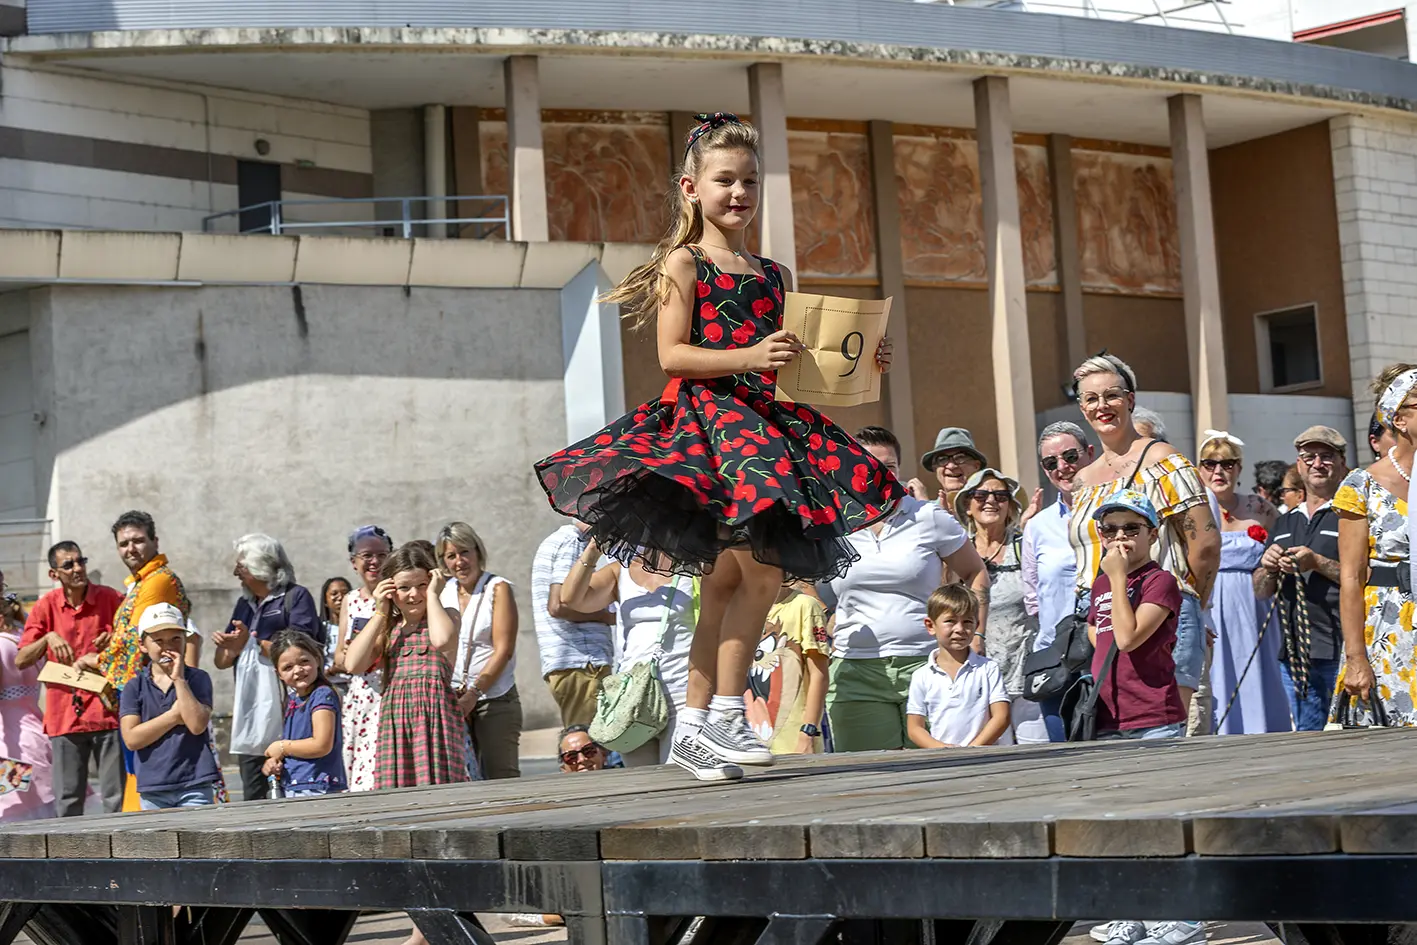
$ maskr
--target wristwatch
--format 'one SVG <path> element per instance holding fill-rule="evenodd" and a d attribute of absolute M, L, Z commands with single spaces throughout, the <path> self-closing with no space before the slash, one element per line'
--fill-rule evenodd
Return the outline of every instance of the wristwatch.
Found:
<path fill-rule="evenodd" d="M 813 738 L 820 737 L 822 733 L 819 727 L 814 724 L 808 723 L 802 725 L 800 729 L 801 732 L 808 735 Z"/>

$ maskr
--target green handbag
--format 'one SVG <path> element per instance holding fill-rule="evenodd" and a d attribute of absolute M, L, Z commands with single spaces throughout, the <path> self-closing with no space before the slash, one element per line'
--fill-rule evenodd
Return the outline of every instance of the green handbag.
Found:
<path fill-rule="evenodd" d="M 679 591 L 681 578 L 676 577 L 661 622 L 659 642 L 652 656 L 636 663 L 626 671 L 610 675 L 603 679 L 597 695 L 596 714 L 587 732 L 593 740 L 608 749 L 622 753 L 635 750 L 662 733 L 668 724 L 669 702 L 659 671 L 659 661 L 663 654 L 673 596 Z M 693 581 L 694 603 L 692 613 L 697 613 L 698 583 Z"/>

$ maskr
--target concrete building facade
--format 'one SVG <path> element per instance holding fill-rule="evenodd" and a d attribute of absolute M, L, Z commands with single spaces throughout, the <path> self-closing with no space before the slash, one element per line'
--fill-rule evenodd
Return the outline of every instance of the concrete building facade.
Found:
<path fill-rule="evenodd" d="M 484 532 L 497 570 L 521 586 L 522 692 L 534 724 L 551 716 L 537 673 L 526 585 L 535 544 L 557 523 L 529 474 L 532 461 L 663 387 L 650 337 L 625 331 L 594 297 L 646 256 L 665 226 L 664 201 L 693 111 L 737 110 L 765 133 L 760 246 L 815 292 L 892 298 L 898 362 L 881 403 L 837 412 L 841 424 L 888 423 L 915 456 L 943 425 L 970 426 L 984 450 L 1026 481 L 1037 479 L 1031 444 L 1040 423 L 1076 414 L 1063 389 L 1073 364 L 1103 347 L 1130 360 L 1183 447 L 1204 427 L 1228 427 L 1254 443 L 1248 459 L 1284 458 L 1287 427 L 1322 417 L 1361 437 L 1372 402 L 1364 388 L 1386 362 L 1416 356 L 1417 71 L 1406 62 L 1320 45 L 1148 25 L 895 0 L 802 4 L 730 0 L 712 23 L 691 3 L 598 5 L 593 13 L 555 1 L 401 4 L 396 22 L 371 21 L 352 4 L 141 3 L 29 0 L 0 47 L 0 226 L 0 562 L 10 583 L 32 592 L 45 586 L 39 555 L 58 536 L 82 540 L 111 584 L 121 575 L 104 530 L 125 507 L 148 507 L 195 598 L 202 627 L 222 625 L 234 595 L 230 540 L 264 529 L 286 540 L 304 584 L 347 571 L 342 538 L 354 524 L 377 519 L 403 540 L 463 517 Z"/>

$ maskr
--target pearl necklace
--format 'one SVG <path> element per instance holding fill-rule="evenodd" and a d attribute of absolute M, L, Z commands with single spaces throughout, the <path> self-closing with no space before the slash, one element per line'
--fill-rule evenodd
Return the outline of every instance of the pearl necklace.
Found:
<path fill-rule="evenodd" d="M 1411 474 L 1408 472 L 1404 472 L 1402 468 L 1395 457 L 1396 446 L 1392 446 L 1387 453 L 1387 457 L 1394 468 L 1405 481 L 1411 483 Z"/>

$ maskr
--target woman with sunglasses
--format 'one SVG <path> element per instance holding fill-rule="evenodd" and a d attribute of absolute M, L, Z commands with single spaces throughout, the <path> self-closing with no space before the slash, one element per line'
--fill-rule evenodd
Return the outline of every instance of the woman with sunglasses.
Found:
<path fill-rule="evenodd" d="M 1275 509 L 1259 496 L 1239 493 L 1237 487 L 1243 468 L 1243 442 L 1226 432 L 1207 430 L 1199 448 L 1200 468 L 1220 515 L 1221 558 L 1210 604 L 1211 624 L 1217 635 L 1209 674 L 1214 700 L 1215 734 L 1239 734 L 1290 731 L 1293 726 L 1280 669 L 1279 655 L 1281 635 L 1267 600 L 1257 601 L 1252 581 L 1277 517 Z M 1261 636 L 1262 621 L 1268 614 L 1270 623 Z"/>
<path fill-rule="evenodd" d="M 1040 704 L 1021 698 L 1024 690 L 1023 662 L 1032 648 L 1025 604 L 1025 587 L 1022 575 L 1021 531 L 1017 523 L 1023 511 L 1017 497 L 1018 482 L 991 468 L 985 468 L 972 475 L 955 497 L 955 510 L 958 520 L 963 522 L 990 579 L 989 609 L 977 636 L 987 656 L 998 665 L 1010 703 L 1010 728 L 997 743 L 1046 743 L 1049 739 Z"/>
<path fill-rule="evenodd" d="M 342 731 L 344 760 L 349 792 L 373 790 L 382 688 L 383 666 L 377 661 L 368 671 L 351 677 L 343 703 Z M 382 566 L 393 550 L 392 540 L 386 531 L 377 525 L 366 525 L 357 529 L 350 535 L 347 546 L 351 562 L 360 582 L 359 588 L 343 597 L 338 638 L 332 669 L 336 673 L 347 673 L 345 661 L 349 643 L 374 616 L 376 608 L 374 590 L 379 583 Z"/>
<path fill-rule="evenodd" d="M 601 770 L 605 768 L 609 753 L 589 735 L 588 725 L 577 724 L 568 727 L 561 732 L 558 744 L 558 753 L 561 773 L 576 773 Z"/>
<path fill-rule="evenodd" d="M 1132 414 L 1136 406 L 1136 377 L 1130 366 L 1115 356 L 1102 353 L 1085 361 L 1074 373 L 1074 389 L 1083 415 L 1103 446 L 1100 456 L 1075 477 L 1068 537 L 1077 557 L 1076 577 L 1080 591 L 1089 588 L 1098 573 L 1104 550 L 1092 513 L 1114 494 L 1130 487 L 1146 495 L 1156 509 L 1163 526 L 1152 550 L 1153 559 L 1176 577 L 1183 593 L 1174 655 L 1177 682 L 1187 707 L 1203 681 L 1206 638 L 1203 613 L 1219 565 L 1220 536 L 1199 472 L 1186 457 L 1167 442 L 1140 437 L 1134 429 Z M 1198 699 L 1187 728 L 1188 734 L 1211 731 L 1204 700 Z"/>
<path fill-rule="evenodd" d="M 1417 635 L 1415 631 L 1408 519 L 1417 426 L 1417 364 L 1394 364 L 1385 369 L 1373 385 L 1378 398 L 1376 415 L 1394 442 L 1374 464 L 1352 472 L 1343 480 L 1331 503 L 1339 518 L 1340 612 L 1344 657 L 1339 676 L 1339 689 L 1367 706 L 1377 724 L 1406 727 L 1417 726 Z"/>
<path fill-rule="evenodd" d="M 1021 573 L 1025 588 L 1024 603 L 1027 613 L 1037 619 L 1038 629 L 1033 645 L 1034 651 L 1045 649 L 1055 640 L 1058 625 L 1067 617 L 1080 612 L 1076 575 L 1076 557 L 1067 537 L 1075 476 L 1094 459 L 1094 448 L 1078 424 L 1062 420 L 1044 427 L 1038 442 L 1039 462 L 1048 480 L 1058 493 L 1058 499 L 1023 526 Z M 1060 713 L 1062 696 L 1039 702 L 1050 739 L 1057 742 L 1065 741 L 1065 727 Z"/>

